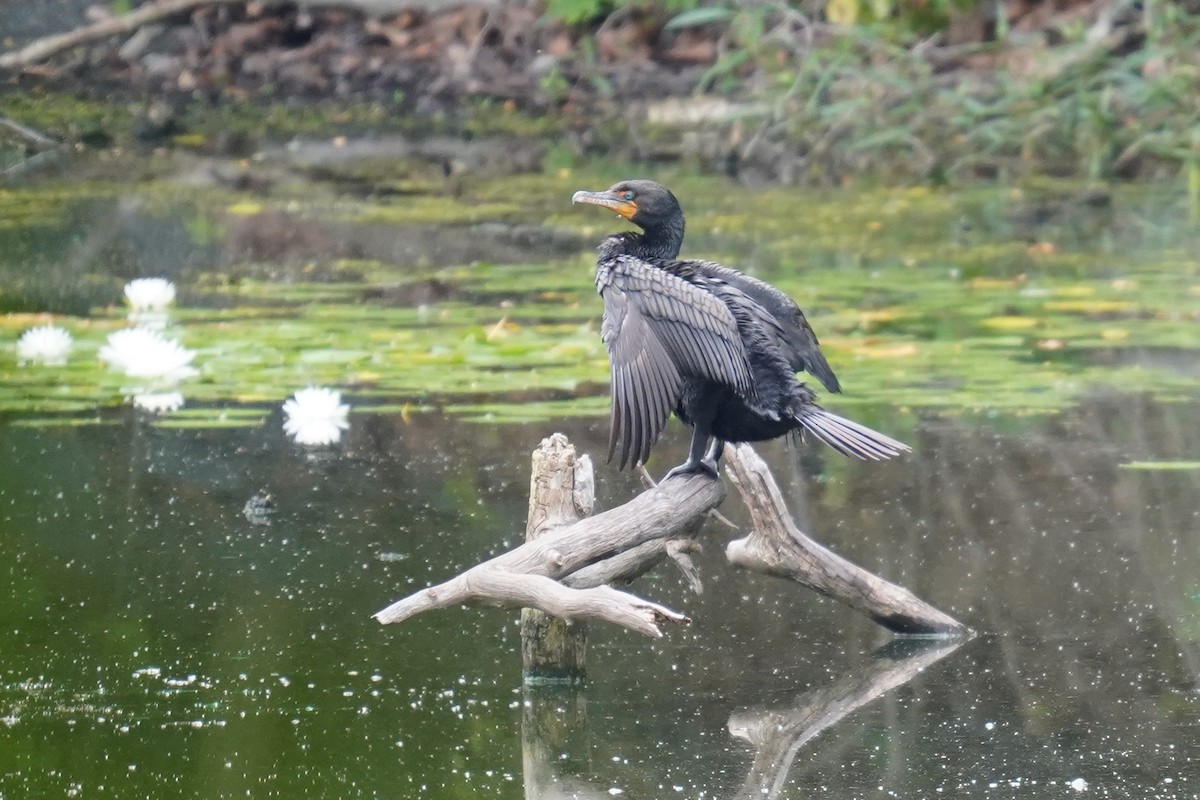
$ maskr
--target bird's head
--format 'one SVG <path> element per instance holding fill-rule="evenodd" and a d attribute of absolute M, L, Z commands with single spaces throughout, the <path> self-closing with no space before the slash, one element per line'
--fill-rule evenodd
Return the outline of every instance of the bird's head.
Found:
<path fill-rule="evenodd" d="M 677 223 L 682 229 L 682 210 L 676 198 L 667 188 L 656 182 L 641 179 L 620 181 L 605 191 L 576 191 L 572 198 L 573 203 L 591 204 L 612 209 L 615 213 L 639 226 L 649 233 Z"/>

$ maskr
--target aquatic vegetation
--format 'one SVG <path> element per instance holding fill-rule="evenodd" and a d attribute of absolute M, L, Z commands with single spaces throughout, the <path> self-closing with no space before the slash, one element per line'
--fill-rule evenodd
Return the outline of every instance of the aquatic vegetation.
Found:
<path fill-rule="evenodd" d="M 300 390 L 282 405 L 285 416 L 284 431 L 300 445 L 319 446 L 333 444 L 339 441 L 343 433 L 350 426 L 347 417 L 350 409 L 349 405 L 342 403 L 340 392 L 329 388 L 313 386 Z"/>
<path fill-rule="evenodd" d="M 436 408 L 469 420 L 528 420 L 606 414 L 607 357 L 598 332 L 601 305 L 592 285 L 592 242 L 623 223 L 570 212 L 569 196 L 577 185 L 603 182 L 603 176 L 556 173 L 479 183 L 459 200 L 380 199 L 339 205 L 336 223 L 350 250 L 360 233 L 370 247 L 359 254 L 318 256 L 294 266 L 236 259 L 183 274 L 189 303 L 171 311 L 177 334 L 121 331 L 121 310 L 104 304 L 118 283 L 104 276 L 84 276 L 100 306 L 58 319 L 83 354 L 98 353 L 114 370 L 83 357 L 53 371 L 17 370 L 17 353 L 0 349 L 0 410 L 60 421 L 124 403 L 129 376 L 149 382 L 188 377 L 187 406 L 152 424 L 229 427 L 258 424 L 298 386 L 337 386 L 354 393 L 357 409 L 416 415 Z M 1067 407 L 1099 385 L 1167 393 L 1195 391 L 1200 261 L 1187 246 L 1186 210 L 1173 199 L 1131 187 L 1113 195 L 1123 214 L 1097 216 L 1070 203 L 1078 190 L 1050 185 L 998 190 L 868 189 L 821 195 L 779 188 L 751 192 L 708 178 L 671 177 L 689 203 L 689 237 L 685 255 L 727 260 L 789 292 L 805 310 L 847 391 L 820 399 L 828 407 L 898 432 L 905 420 L 879 420 L 879 413 L 914 415 L 926 408 L 956 414 L 1043 413 Z M 527 213 L 582 242 L 574 256 L 497 263 L 484 259 L 441 265 L 380 257 L 382 235 L 405 241 L 405 207 L 411 207 L 418 227 L 440 215 L 459 238 L 465 221 L 501 226 L 517 196 L 532 203 Z M 155 223 L 188 233 L 198 217 L 222 220 L 239 199 L 222 190 L 208 195 L 154 184 Z M 254 197 L 254 214 L 290 214 L 307 227 L 324 220 L 322 200 Z M 43 315 L 11 314 L 0 322 L 13 335 L 45 320 Z M 196 242 L 206 249 L 226 234 L 214 222 Z M 1027 230 L 1028 207 L 1053 220 Z M 37 206 L 42 190 L 23 190 Z M 72 220 L 69 203 L 59 215 Z"/>
<path fill-rule="evenodd" d="M 17 343 L 17 352 L 18 362 L 22 364 L 61 365 L 65 364 L 73 343 L 72 337 L 66 330 L 52 325 L 45 325 L 32 328 L 23 333 Z"/>
<path fill-rule="evenodd" d="M 175 301 L 176 289 L 172 282 L 162 278 L 138 278 L 125 285 L 123 292 L 130 309 L 128 316 L 129 322 L 136 326 L 158 330 L 165 329 L 169 321 L 166 308 Z"/>

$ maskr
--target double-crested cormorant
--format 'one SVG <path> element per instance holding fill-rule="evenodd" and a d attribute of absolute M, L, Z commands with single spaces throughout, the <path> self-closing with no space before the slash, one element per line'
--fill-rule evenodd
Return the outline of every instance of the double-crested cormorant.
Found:
<path fill-rule="evenodd" d="M 685 231 L 684 214 L 675 196 L 661 184 L 645 180 L 627 180 L 600 192 L 576 191 L 572 202 L 604 206 L 640 227 L 643 233 L 625 232 L 608 237 L 600 244 L 595 281 L 604 302 L 602 337 L 610 354 L 612 399 L 609 460 L 619 452 L 619 467 L 645 460 L 672 410 L 693 429 L 688 459 L 667 475 L 703 470 L 715 475 L 724 442 L 762 441 L 803 429 L 844 455 L 876 460 L 890 458 L 910 449 L 894 439 L 820 408 L 813 391 L 795 377 L 803 369 L 834 393 L 841 387 L 819 348 L 817 338 L 796 303 L 775 287 L 714 262 L 677 259 Z"/>

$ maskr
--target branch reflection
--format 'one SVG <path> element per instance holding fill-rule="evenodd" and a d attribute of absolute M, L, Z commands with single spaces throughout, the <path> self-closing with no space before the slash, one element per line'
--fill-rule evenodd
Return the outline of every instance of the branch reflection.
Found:
<path fill-rule="evenodd" d="M 726 726 L 730 734 L 752 744 L 757 749 L 750 770 L 735 796 L 741 798 L 775 798 L 785 785 L 795 757 L 806 744 L 856 710 L 909 681 L 931 665 L 949 655 L 970 639 L 908 639 L 895 639 L 871 655 L 858 669 L 828 687 L 807 691 L 786 707 L 752 708 L 732 713 Z M 611 791 L 577 776 L 587 772 L 587 741 L 579 741 L 587 732 L 586 698 L 581 690 L 566 686 L 526 686 L 522 718 L 522 750 L 526 800 L 586 800 L 610 797 Z"/>
<path fill-rule="evenodd" d="M 906 683 L 926 668 L 953 652 L 968 639 L 949 640 L 921 639 L 896 639 L 877 650 L 863 666 L 830 686 L 803 693 L 789 708 L 749 709 L 735 713 L 729 718 L 728 729 L 733 736 L 748 741 L 757 748 L 754 761 L 737 797 L 775 798 L 783 788 L 796 755 L 804 745 L 854 711 L 889 691 Z"/>

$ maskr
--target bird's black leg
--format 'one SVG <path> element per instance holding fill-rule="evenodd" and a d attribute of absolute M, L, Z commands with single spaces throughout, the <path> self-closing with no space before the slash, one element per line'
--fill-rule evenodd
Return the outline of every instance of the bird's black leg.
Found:
<path fill-rule="evenodd" d="M 715 477 L 719 476 L 715 460 L 705 455 L 709 437 L 700 425 L 694 425 L 689 451 L 688 459 L 682 464 L 671 469 L 666 475 L 663 480 L 679 475 L 695 472 L 705 472 Z"/>
<path fill-rule="evenodd" d="M 718 463 L 723 453 L 726 442 L 718 438 L 714 438 L 707 450 L 703 459 L 705 466 L 715 475 L 719 475 L 719 468 Z"/>

